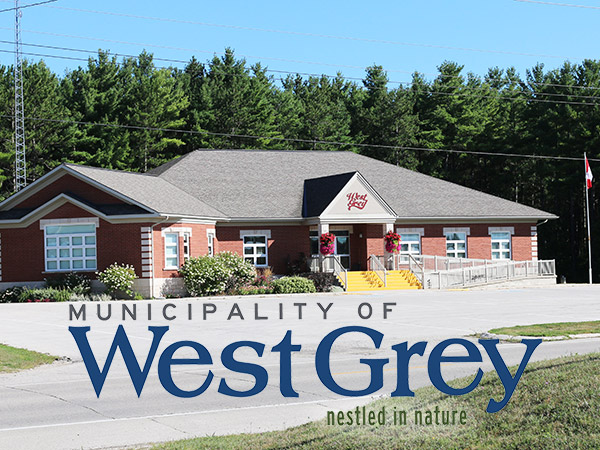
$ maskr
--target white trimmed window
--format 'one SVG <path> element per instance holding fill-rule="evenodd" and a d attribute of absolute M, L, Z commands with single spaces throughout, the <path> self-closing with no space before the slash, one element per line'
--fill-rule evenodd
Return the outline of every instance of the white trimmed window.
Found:
<path fill-rule="evenodd" d="M 268 258 L 267 253 L 268 243 L 267 236 L 263 235 L 245 235 L 243 238 L 243 251 L 245 260 L 252 263 L 257 267 L 264 267 L 268 265 Z"/>
<path fill-rule="evenodd" d="M 97 268 L 96 251 L 96 224 L 74 224 L 72 225 L 48 225 L 44 227 L 45 239 L 45 267 L 47 272 L 58 271 L 77 271 L 94 270 Z"/>
<path fill-rule="evenodd" d="M 421 255 L 421 248 L 420 233 L 410 233 L 400 232 L 401 239 L 400 246 L 400 261 L 408 261 L 408 255 Z"/>
<path fill-rule="evenodd" d="M 214 256 L 214 242 L 215 236 L 214 232 L 209 232 L 207 233 L 208 249 L 208 256 Z"/>
<path fill-rule="evenodd" d="M 184 231 L 183 236 L 183 255 L 184 261 L 187 261 L 190 257 L 190 244 L 191 246 L 190 237 L 190 233 Z"/>
<path fill-rule="evenodd" d="M 165 247 L 165 269 L 170 269 L 175 270 L 179 268 L 179 233 L 164 233 Z"/>
<path fill-rule="evenodd" d="M 447 257 L 460 258 L 467 258 L 467 236 L 465 232 L 446 232 L 446 245 Z"/>
<path fill-rule="evenodd" d="M 310 231 L 309 234 L 311 254 L 312 257 L 318 257 L 320 253 L 320 245 L 319 240 L 318 231 Z"/>
<path fill-rule="evenodd" d="M 511 260 L 511 233 L 508 231 L 499 231 L 497 232 L 492 232 L 491 237 L 492 259 Z"/>

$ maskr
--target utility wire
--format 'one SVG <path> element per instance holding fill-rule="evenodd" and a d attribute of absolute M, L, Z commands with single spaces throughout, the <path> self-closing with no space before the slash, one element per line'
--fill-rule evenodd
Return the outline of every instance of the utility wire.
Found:
<path fill-rule="evenodd" d="M 116 40 L 62 34 L 49 32 L 30 30 L 23 30 L 23 32 L 37 34 L 78 39 L 138 46 L 160 48 L 172 50 L 204 53 L 216 55 L 222 53 L 213 51 L 178 47 Z M 311 61 L 272 57 L 249 55 L 235 54 L 243 58 L 272 60 L 276 61 L 296 63 L 315 65 L 365 70 L 368 69 L 362 66 L 326 63 Z M 392 72 L 399 73 L 426 75 L 448 79 L 464 79 L 466 75 L 442 75 L 438 73 L 432 73 L 389 69 L 385 69 L 386 73 Z M 528 82 L 528 84 L 540 86 L 567 87 L 573 89 L 596 89 L 596 87 L 575 85 L 568 85 L 555 83 L 533 82 Z M 0 27 L 0 30 L 12 30 L 12 28 L 4 27 Z M 409 85 L 414 83 L 413 82 L 396 82 Z M 114 52 L 115 55 L 124 55 L 120 52 Z M 297 72 L 287 71 L 291 74 L 296 74 Z M 74 50 L 76 49 L 63 48 L 66 50 Z"/>
<path fill-rule="evenodd" d="M 600 7 L 584 5 L 570 4 L 551 2 L 544 1 L 530 0 L 513 0 L 517 2 L 537 4 L 555 6 L 570 7 L 578 8 L 591 9 L 599 10 L 600 8 Z"/>
<path fill-rule="evenodd" d="M 140 42 L 132 42 L 101 38 L 97 38 L 85 36 L 76 36 L 67 34 L 53 33 L 47 31 L 23 30 L 23 32 L 43 35 L 69 38 L 112 43 L 116 44 L 133 45 L 144 47 L 162 48 L 170 50 L 185 51 L 201 53 L 208 53 L 214 55 L 222 53 L 209 50 L 204 50 L 181 47 L 176 47 L 165 45 L 151 44 Z M 342 68 L 366 70 L 366 67 L 343 64 L 336 64 L 313 61 L 299 60 L 266 56 L 246 55 L 236 54 L 243 58 L 272 60 L 277 61 L 335 67 Z M 528 83 L 538 86 L 546 86 L 567 87 L 573 89 L 589 89 L 591 86 L 574 86 L 565 84 L 534 82 Z M 441 75 L 438 73 L 433 73 L 392 69 L 385 69 L 386 73 L 392 72 L 399 73 L 426 75 L 437 77 Z M 465 75 L 444 75 L 444 78 L 459 79 L 464 79 Z M 12 28 L 4 27 L 0 27 L 0 30 L 12 30 Z M 412 84 L 412 82 L 406 82 L 406 84 Z"/>
<path fill-rule="evenodd" d="M 352 41 L 415 47 L 435 48 L 440 49 L 465 51 L 483 53 L 488 53 L 534 57 L 539 57 L 569 59 L 567 56 L 529 53 L 461 47 L 456 47 L 444 45 L 415 43 L 376 39 L 303 32 L 274 29 L 265 29 L 252 27 L 222 24 L 160 17 L 147 16 L 123 13 L 56 6 L 52 6 L 46 5 L 46 7 L 61 10 L 106 15 L 120 17 L 176 23 L 194 25 L 251 31 L 292 35 L 296 36 L 311 37 L 330 39 Z M 576 59 L 583 59 L 579 57 Z"/>
<path fill-rule="evenodd" d="M 44 5 L 49 3 L 53 3 L 59 0 L 46 0 L 48 1 L 44 1 L 26 5 L 10 8 L 0 10 L 0 14 L 2 12 L 13 11 L 17 9 L 21 10 L 22 9 L 35 6 Z"/>
<path fill-rule="evenodd" d="M 204 135 L 248 139 L 253 139 L 274 140 L 284 142 L 291 142 L 311 144 L 320 144 L 349 147 L 372 148 L 377 148 L 395 150 L 402 150 L 432 152 L 442 152 L 460 154 L 468 154 L 482 156 L 491 156 L 514 157 L 543 160 L 558 160 L 581 161 L 581 158 L 574 157 L 542 155 L 510 153 L 502 152 L 497 153 L 491 152 L 482 152 L 453 149 L 431 148 L 408 146 L 398 146 L 378 144 L 370 144 L 346 142 L 322 140 L 290 138 L 227 133 L 223 133 L 204 131 L 142 126 L 92 122 L 71 120 L 65 119 L 50 119 L 34 117 L 24 117 L 28 120 L 57 123 L 68 123 L 80 125 L 86 125 L 113 128 L 119 128 L 150 131 L 169 132 L 192 135 Z M 0 117 L 9 118 L 14 118 L 14 115 L 4 115 L 3 113 Z M 589 161 L 600 162 L 600 159 L 588 158 Z"/>
<path fill-rule="evenodd" d="M 478 94 L 467 92 L 443 92 L 431 90 L 425 90 L 425 94 L 472 98 L 484 98 L 514 101 L 520 101 L 571 105 L 590 106 L 600 106 L 600 102 L 591 102 L 560 100 L 552 100 L 540 98 L 530 98 L 519 96 L 490 95 Z M 265 71 L 279 74 L 298 75 L 313 77 L 324 77 L 332 79 L 340 78 L 347 81 L 363 81 L 363 78 L 321 74 L 302 72 L 294 72 L 271 69 L 265 69 Z M 598 96 L 587 96 L 569 93 L 562 94 L 558 93 L 530 92 L 538 96 L 581 98 L 591 100 L 600 99 Z M 90 59 L 73 57 L 53 55 L 29 52 L 20 52 L 24 55 L 81 61 L 87 61 Z M 48 46 L 38 44 L 22 44 L 55 49 L 93 53 L 87 50 L 60 47 Z M 183 64 L 187 64 L 189 61 L 157 58 L 152 59 Z M 484 87 L 474 87 L 461 85 L 460 88 L 468 90 L 472 92 L 477 90 L 484 91 Z M 388 79 L 387 84 L 410 85 L 414 85 L 414 82 L 391 81 Z M 105 52 L 103 53 L 110 54 L 138 59 L 138 56 L 115 53 Z M 238 74 L 218 73 L 217 71 L 217 75 L 228 76 L 237 76 L 244 77 L 248 75 L 244 74 Z M 7 53 L 14 53 L 14 51 L 0 49 L 0 52 Z M 160 69 L 173 69 L 173 67 L 155 66 Z M 525 94 L 530 93 L 526 91 L 521 91 Z M 388 89 L 385 86 L 379 89 Z M 12 41 L 0 41 L 6 43 Z M 515 93 L 521 93 L 520 90 Z M 567 85 L 564 87 L 572 87 Z"/>

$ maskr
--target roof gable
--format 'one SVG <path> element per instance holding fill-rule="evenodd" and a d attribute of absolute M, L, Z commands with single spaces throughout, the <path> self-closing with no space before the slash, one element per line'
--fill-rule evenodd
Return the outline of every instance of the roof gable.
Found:
<path fill-rule="evenodd" d="M 393 210 L 372 187 L 359 172 L 355 172 L 308 180 L 305 181 L 305 217 L 318 217 L 330 222 L 343 221 L 395 221 L 396 215 Z"/>
<path fill-rule="evenodd" d="M 340 192 L 356 174 L 352 172 L 348 173 L 330 176 L 304 180 L 303 212 L 303 217 L 318 217 L 327 208 Z"/>

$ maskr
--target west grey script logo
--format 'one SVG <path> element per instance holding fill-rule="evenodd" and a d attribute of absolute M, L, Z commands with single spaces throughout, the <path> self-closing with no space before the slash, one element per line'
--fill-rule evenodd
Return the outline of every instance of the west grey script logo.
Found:
<path fill-rule="evenodd" d="M 356 208 L 360 210 L 364 209 L 368 201 L 367 194 L 361 194 L 354 192 L 356 193 L 351 193 L 347 194 L 348 202 L 347 204 L 349 212 L 352 208 Z"/>

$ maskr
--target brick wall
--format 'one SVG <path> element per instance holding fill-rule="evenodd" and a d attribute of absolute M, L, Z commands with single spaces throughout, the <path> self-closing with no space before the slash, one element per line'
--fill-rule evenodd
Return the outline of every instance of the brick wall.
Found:
<path fill-rule="evenodd" d="M 216 227 L 217 238 L 216 251 L 220 252 L 225 251 L 230 251 L 242 255 L 243 251 L 243 242 L 240 236 L 240 231 L 245 230 L 270 230 L 272 236 L 268 241 L 268 263 L 275 273 L 284 275 L 287 271 L 287 264 L 288 260 L 293 261 L 300 258 L 301 252 L 306 257 L 310 257 L 309 226 L 267 226 L 263 225 L 253 227 Z"/>
<path fill-rule="evenodd" d="M 44 238 L 44 231 L 40 229 L 40 222 L 36 221 L 29 226 L 25 228 L 2 229 L 2 282 L 41 281 L 51 274 L 45 273 Z M 97 265 L 99 271 L 115 262 L 132 264 L 140 277 L 142 271 L 139 238 L 140 224 L 112 224 L 100 219 L 99 226 L 96 230 L 97 242 Z M 72 204 L 64 204 L 41 219 L 60 219 L 90 217 L 95 217 L 86 211 Z M 87 273 L 95 279 L 94 271 Z"/>
<path fill-rule="evenodd" d="M 184 261 L 184 251 L 183 232 L 191 232 L 190 241 L 190 257 L 196 257 L 208 254 L 208 246 L 207 229 L 215 229 L 215 225 L 181 223 L 165 223 L 154 227 L 152 238 L 154 245 L 154 275 L 158 278 L 170 278 L 179 277 L 178 270 L 165 270 L 165 242 L 163 232 L 168 229 L 179 234 L 179 260 L 181 266 Z"/>
<path fill-rule="evenodd" d="M 77 178 L 70 175 L 65 175 L 60 178 L 15 206 L 17 208 L 34 208 L 42 205 L 57 196 L 63 193 L 71 193 L 82 199 L 95 204 L 123 204 L 123 202 L 107 193 L 98 189 L 87 183 Z"/>
<path fill-rule="evenodd" d="M 424 224 L 396 225 L 394 229 L 401 228 L 420 228 L 424 230 L 424 234 L 421 238 L 421 249 L 423 255 L 431 255 L 446 256 L 446 246 L 445 237 L 443 232 L 444 228 L 470 228 L 470 233 L 467 237 L 467 255 L 469 258 L 482 259 L 491 259 L 491 238 L 489 232 L 489 227 L 514 227 L 514 233 L 511 240 L 513 260 L 530 260 L 532 257 L 532 248 L 531 227 L 536 224 L 528 223 L 519 223 L 517 224 L 509 223 L 507 224 L 454 224 L 450 225 L 436 224 L 422 225 Z"/>

